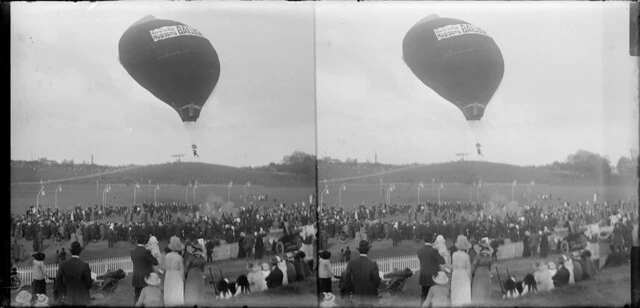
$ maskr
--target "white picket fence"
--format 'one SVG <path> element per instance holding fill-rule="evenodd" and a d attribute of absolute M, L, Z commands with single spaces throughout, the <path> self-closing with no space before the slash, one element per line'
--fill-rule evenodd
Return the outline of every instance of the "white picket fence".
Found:
<path fill-rule="evenodd" d="M 121 269 L 127 273 L 132 272 L 133 270 L 133 265 L 130 257 L 119 257 L 117 258 L 111 258 L 87 261 L 92 272 L 101 275 L 107 272 L 107 271 Z M 22 267 L 18 269 L 18 274 L 21 280 L 22 284 L 29 284 L 33 281 L 32 267 Z M 50 277 L 55 277 L 58 270 L 58 265 L 54 264 L 47 264 L 45 268 L 46 275 Z M 47 279 L 46 283 L 52 283 L 53 281 Z"/>
<path fill-rule="evenodd" d="M 133 271 L 133 265 L 130 257 L 119 257 L 117 258 L 111 258 L 88 261 L 90 267 L 92 272 L 101 275 L 111 270 L 122 269 L 125 273 L 129 273 Z M 386 273 L 398 269 L 410 268 L 413 272 L 419 269 L 419 261 L 416 255 L 412 256 L 406 256 L 387 258 L 373 259 L 377 263 L 380 271 Z M 23 284 L 30 284 L 33 280 L 31 267 L 18 268 L 18 273 Z M 332 270 L 334 275 L 340 276 L 346 268 L 347 262 L 332 263 Z M 51 277 L 55 277 L 59 266 L 55 264 L 50 264 L 45 266 L 47 275 Z M 230 255 L 223 252 L 213 259 L 219 259 Z M 229 247 L 225 247 L 221 249 L 226 252 L 230 252 L 233 248 Z M 53 281 L 47 280 L 47 284 Z"/>
<path fill-rule="evenodd" d="M 374 259 L 372 260 L 377 263 L 379 271 L 385 273 L 400 269 L 408 268 L 415 272 L 420 269 L 420 264 L 419 260 L 416 255 L 409 255 L 411 256 L 405 256 Z M 334 276 L 341 276 L 344 270 L 346 270 L 347 263 L 343 262 L 338 263 L 333 263 L 331 266 L 334 277 L 333 277 L 334 282 L 340 280 Z"/>

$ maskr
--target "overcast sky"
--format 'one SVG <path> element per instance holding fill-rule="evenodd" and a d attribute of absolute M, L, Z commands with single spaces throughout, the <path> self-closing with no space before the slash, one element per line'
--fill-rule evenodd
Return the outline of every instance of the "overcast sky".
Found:
<path fill-rule="evenodd" d="M 118 62 L 118 41 L 126 29 L 136 21 L 149 14 L 161 19 L 177 20 L 200 31 L 211 41 L 219 56 L 222 69 L 220 81 L 199 117 L 199 161 L 235 166 L 260 165 L 279 160 L 296 149 L 315 154 L 315 132 L 313 10 L 309 4 L 228 2 L 204 3 L 191 2 L 133 3 L 112 2 L 95 4 L 87 3 L 12 3 L 11 74 L 11 159 L 27 160 L 42 157 L 59 160 L 90 161 L 92 153 L 97 164 L 143 164 L 169 162 L 174 154 L 187 154 L 184 159 L 193 161 L 190 138 L 177 113 L 136 83 Z"/>
<path fill-rule="evenodd" d="M 521 165 L 550 163 L 556 160 L 561 161 L 580 148 L 609 156 L 614 164 L 621 155 L 629 155 L 630 149 L 638 148 L 638 84 L 635 58 L 629 57 L 629 4 L 621 2 L 595 3 L 502 2 L 497 5 L 485 2 L 429 3 L 317 3 L 316 15 L 318 155 L 344 159 L 348 157 L 373 161 L 376 152 L 379 161 L 397 163 L 428 163 L 455 160 L 454 153 L 467 152 L 471 159 L 478 159 L 475 150 L 476 141 L 481 142 L 485 160 Z M 402 41 L 406 33 L 416 22 L 433 13 L 466 21 L 483 29 L 495 40 L 502 52 L 505 63 L 505 73 L 501 86 L 486 110 L 482 122 L 471 130 L 460 111 L 419 81 L 402 60 Z"/>

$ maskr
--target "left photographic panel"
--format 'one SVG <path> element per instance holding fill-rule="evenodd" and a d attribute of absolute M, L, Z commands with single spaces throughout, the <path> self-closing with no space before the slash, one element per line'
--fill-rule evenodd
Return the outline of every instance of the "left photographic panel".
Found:
<path fill-rule="evenodd" d="M 11 257 L 14 270 L 11 303 L 33 305 L 38 303 L 101 306 L 130 306 L 134 304 L 176 306 L 317 307 L 316 277 L 312 274 L 316 225 L 315 79 L 313 6 L 306 3 L 256 3 L 236 2 L 200 3 L 110 3 L 11 3 L 11 235 Z M 83 286 L 64 285 L 67 281 L 89 277 Z"/>

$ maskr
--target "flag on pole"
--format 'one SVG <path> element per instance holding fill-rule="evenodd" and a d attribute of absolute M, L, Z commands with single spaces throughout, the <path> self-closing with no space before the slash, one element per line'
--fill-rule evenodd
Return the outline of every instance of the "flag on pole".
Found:
<path fill-rule="evenodd" d="M 160 190 L 159 184 L 157 184 L 155 190 Z"/>
<path fill-rule="evenodd" d="M 135 189 L 136 187 L 136 189 L 140 189 L 139 183 L 136 183 Z"/>
<path fill-rule="evenodd" d="M 45 191 L 43 190 L 41 190 L 41 195 L 44 196 L 45 196 Z"/>
<path fill-rule="evenodd" d="M 424 186 L 423 182 L 420 182 L 419 186 L 421 187 L 419 188 L 424 188 Z"/>
<path fill-rule="evenodd" d="M 62 191 L 61 185 L 58 185 L 57 191 Z"/>
<path fill-rule="evenodd" d="M 341 188 L 343 191 L 346 190 L 346 184 L 343 183 L 342 187 Z"/>
<path fill-rule="evenodd" d="M 440 189 L 444 189 L 444 185 L 441 181 Z"/>
<path fill-rule="evenodd" d="M 513 182 L 512 186 L 516 186 L 517 184 L 517 180 L 513 180 L 515 181 Z"/>
<path fill-rule="evenodd" d="M 197 190 L 198 185 L 198 181 L 196 179 L 194 186 Z"/>
<path fill-rule="evenodd" d="M 326 194 L 329 195 L 329 190 L 327 186 L 326 190 Z"/>
<path fill-rule="evenodd" d="M 478 187 L 482 187 L 482 182 L 480 178 L 478 181 Z"/>
<path fill-rule="evenodd" d="M 230 188 L 233 186 L 233 182 L 231 180 L 228 185 L 229 189 Z"/>
<path fill-rule="evenodd" d="M 251 187 L 251 183 L 249 180 L 246 185 L 247 187 Z"/>

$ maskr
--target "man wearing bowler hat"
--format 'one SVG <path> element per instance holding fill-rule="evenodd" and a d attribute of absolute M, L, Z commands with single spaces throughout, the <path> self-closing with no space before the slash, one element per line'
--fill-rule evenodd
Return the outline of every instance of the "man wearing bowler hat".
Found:
<path fill-rule="evenodd" d="M 82 249 L 80 243 L 76 241 L 71 244 L 70 252 L 72 256 L 69 260 L 62 263 L 59 267 L 56 277 L 56 283 L 59 294 L 62 298 L 62 304 L 76 306 L 86 306 L 90 304 L 90 291 L 93 281 L 91 277 L 91 270 L 88 264 L 84 261 L 80 260 L 79 255 Z"/>
<path fill-rule="evenodd" d="M 425 301 L 430 288 L 435 284 L 432 277 L 438 273 L 440 266 L 446 262 L 437 250 L 432 247 L 433 238 L 433 234 L 426 234 L 424 238 L 425 245 L 417 251 L 418 258 L 420 263 L 420 269 L 419 284 L 422 286 L 421 303 Z"/>
<path fill-rule="evenodd" d="M 370 307 L 375 305 L 378 301 L 378 291 L 377 289 L 381 282 L 381 280 L 377 263 L 376 263 L 368 258 L 367 254 L 371 247 L 368 241 L 362 240 L 359 244 L 358 251 L 360 252 L 360 256 L 348 262 L 345 272 L 343 274 L 344 282 L 343 286 L 347 289 L 353 289 L 353 299 L 356 305 L 360 307 Z"/>
<path fill-rule="evenodd" d="M 153 266 L 157 266 L 159 261 L 152 255 L 150 251 L 145 248 L 148 238 L 144 233 L 139 233 L 136 235 L 137 247 L 130 253 L 133 266 L 133 273 L 132 284 L 135 290 L 134 299 L 134 305 L 137 303 L 142 289 L 147 286 L 145 279 L 153 270 Z"/>

